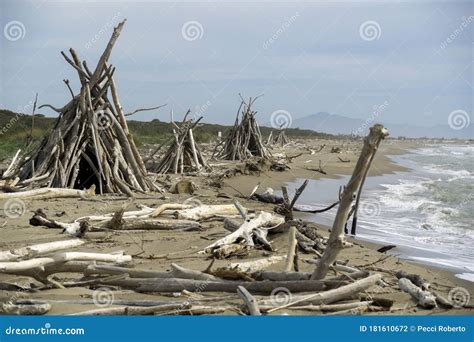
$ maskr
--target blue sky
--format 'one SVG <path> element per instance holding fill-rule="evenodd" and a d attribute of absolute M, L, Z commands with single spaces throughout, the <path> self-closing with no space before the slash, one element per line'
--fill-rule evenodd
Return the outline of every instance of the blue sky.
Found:
<path fill-rule="evenodd" d="M 115 76 L 122 104 L 126 111 L 167 103 L 167 107 L 158 111 L 135 114 L 134 119 L 145 120 L 158 119 L 168 121 L 171 108 L 177 116 L 189 109 L 204 115 L 206 122 L 232 123 L 239 103 L 239 93 L 246 97 L 265 94 L 256 104 L 261 121 L 268 122 L 273 111 L 287 110 L 294 119 L 323 111 L 355 118 L 368 118 L 377 107 L 384 106 L 382 116 L 387 122 L 423 125 L 447 124 L 449 113 L 462 109 L 472 116 L 473 98 L 473 47 L 474 17 L 473 2 L 466 1 L 370 2 L 245 2 L 205 1 L 201 2 L 117 1 L 97 1 L 1 0 L 0 5 L 0 21 L 3 34 L 0 38 L 1 67 L 0 72 L 0 108 L 28 111 L 37 91 L 40 103 L 49 103 L 59 107 L 69 101 L 70 96 L 62 80 L 69 79 L 75 92 L 80 89 L 77 74 L 63 59 L 59 51 L 73 47 L 93 68 L 112 33 L 111 27 L 127 17 L 127 22 L 109 61 L 116 67 Z M 19 22 L 20 37 L 11 30 L 12 22 Z M 54 112 L 43 110 L 46 115 L 57 116 Z"/>

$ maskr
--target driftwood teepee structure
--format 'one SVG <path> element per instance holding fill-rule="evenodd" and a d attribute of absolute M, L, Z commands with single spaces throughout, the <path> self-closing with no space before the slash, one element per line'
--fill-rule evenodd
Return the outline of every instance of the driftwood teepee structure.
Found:
<path fill-rule="evenodd" d="M 254 99 L 250 98 L 248 103 L 241 99 L 241 102 L 234 125 L 224 140 L 219 144 L 216 147 L 213 154 L 213 158 L 229 160 L 245 160 L 254 157 L 260 157 L 266 159 L 271 159 L 271 154 L 265 145 L 262 138 L 261 132 L 255 117 L 257 112 L 252 110 L 251 106 L 252 106 L 258 97 Z M 240 114 L 242 119 L 239 121 Z"/>
<path fill-rule="evenodd" d="M 272 130 L 267 140 L 267 145 L 278 145 L 283 146 L 289 143 L 290 141 L 286 135 L 285 130 L 280 128 L 278 135 L 274 136 L 273 137 L 273 132 Z"/>
<path fill-rule="evenodd" d="M 45 105 L 41 107 L 49 107 L 59 113 L 59 117 L 50 133 L 43 140 L 37 149 L 18 166 L 16 174 L 20 180 L 18 185 L 64 188 L 88 188 L 94 185 L 99 193 L 124 193 L 131 196 L 133 190 L 141 192 L 160 190 L 147 176 L 147 172 L 130 133 L 119 101 L 113 76 L 115 69 L 108 62 L 112 49 L 124 25 L 125 20 L 115 27 L 112 35 L 94 71 L 90 70 L 85 61 L 81 62 L 77 54 L 73 49 L 69 50 L 71 58 L 62 52 L 63 57 L 78 73 L 81 86 L 79 94 L 74 94 L 67 80 L 65 82 L 73 98 L 63 107 L 58 109 L 50 105 Z M 109 90 L 113 100 L 109 101 Z"/>
<path fill-rule="evenodd" d="M 171 142 L 167 151 L 158 163 L 158 165 L 154 168 L 157 173 L 174 173 L 174 174 L 192 171 L 200 171 L 208 168 L 208 165 L 204 159 L 194 139 L 193 130 L 198 124 L 202 118 L 201 117 L 195 121 L 187 118 L 191 111 L 188 111 L 180 125 L 178 125 L 171 117 L 171 123 L 173 126 L 173 132 L 174 138 Z"/>

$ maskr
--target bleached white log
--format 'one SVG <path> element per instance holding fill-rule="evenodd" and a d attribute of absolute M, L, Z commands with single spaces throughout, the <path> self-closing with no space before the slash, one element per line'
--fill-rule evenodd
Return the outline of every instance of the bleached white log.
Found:
<path fill-rule="evenodd" d="M 9 262 L 0 262 L 0 273 L 8 273 L 23 272 L 34 269 L 44 269 L 44 267 L 52 264 L 70 261 L 92 261 L 120 263 L 127 263 L 132 261 L 132 257 L 129 255 L 122 255 L 98 253 L 76 252 L 66 252 L 55 254 L 50 256 L 21 261 Z"/>
<path fill-rule="evenodd" d="M 15 261 L 21 259 L 31 258 L 48 253 L 56 252 L 60 250 L 68 249 L 76 247 L 84 244 L 85 242 L 79 239 L 74 239 L 70 240 L 66 240 L 56 241 L 23 247 L 6 251 L 0 251 L 0 261 Z"/>
<path fill-rule="evenodd" d="M 286 259 L 286 256 L 281 256 L 275 255 L 277 256 L 273 256 L 266 258 L 251 261 L 243 262 L 231 263 L 229 268 L 236 268 L 239 270 L 246 272 L 251 272 L 260 270 L 264 269 L 269 266 L 282 261 Z"/>
<path fill-rule="evenodd" d="M 399 278 L 398 282 L 400 289 L 408 293 L 416 300 L 418 305 L 422 307 L 427 309 L 431 309 L 437 306 L 436 303 L 436 298 L 433 294 L 428 291 L 425 291 L 411 282 L 408 278 Z"/>
<path fill-rule="evenodd" d="M 37 189 L 18 192 L 4 193 L 0 193 L 0 200 L 7 199 L 19 198 L 28 199 L 38 199 L 61 198 L 85 198 L 92 197 L 95 193 L 95 187 L 91 187 L 90 189 L 86 190 L 82 190 L 62 188 L 43 188 Z"/>
<path fill-rule="evenodd" d="M 235 231 L 230 234 L 206 247 L 203 251 L 204 252 L 217 247 L 233 243 L 240 238 L 245 238 L 247 245 L 253 246 L 253 242 L 251 236 L 252 231 L 257 228 L 264 227 L 274 227 L 284 223 L 284 219 L 282 217 L 276 216 L 270 213 L 262 211 L 253 219 L 245 222 Z M 237 210 L 235 206 L 233 210 Z"/>
<path fill-rule="evenodd" d="M 218 215 L 235 215 L 240 214 L 236 207 L 232 204 L 229 205 L 203 205 L 193 208 L 176 211 L 175 215 L 178 219 L 197 220 L 201 220 L 211 218 Z"/>

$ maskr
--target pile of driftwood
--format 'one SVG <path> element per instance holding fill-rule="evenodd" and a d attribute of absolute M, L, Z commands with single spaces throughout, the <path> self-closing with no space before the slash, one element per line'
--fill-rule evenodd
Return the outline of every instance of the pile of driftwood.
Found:
<path fill-rule="evenodd" d="M 271 159 L 271 153 L 264 144 L 261 132 L 255 117 L 257 112 L 252 110 L 252 106 L 259 97 L 252 99 L 251 97 L 247 103 L 243 98 L 239 107 L 234 125 L 227 135 L 216 147 L 213 154 L 213 158 L 229 160 L 245 160 L 254 157 L 260 157 L 266 159 Z"/>
<path fill-rule="evenodd" d="M 98 253 L 71 251 L 69 249 L 88 246 L 83 239 L 57 241 L 0 252 L 0 273 L 33 278 L 40 283 L 23 286 L 6 282 L 0 283 L 0 289 L 16 293 L 11 300 L 0 302 L 0 313 L 14 315 L 44 315 L 58 303 L 78 304 L 78 300 L 36 300 L 34 294 L 45 289 L 84 287 L 95 289 L 92 300 L 81 300 L 80 304 L 94 304 L 96 309 L 75 312 L 71 315 L 190 315 L 231 313 L 257 315 L 285 312 L 296 310 L 324 313 L 328 315 L 344 315 L 378 311 L 389 311 L 395 301 L 377 295 L 389 286 L 380 273 L 372 273 L 362 267 L 353 267 L 336 262 L 330 267 L 337 275 L 314 280 L 314 273 L 295 271 L 291 250 L 294 244 L 289 244 L 288 254 L 250 261 L 231 264 L 225 267 L 212 269 L 212 263 L 204 270 L 193 270 L 174 264 L 170 264 L 170 270 L 159 271 L 132 268 L 132 257 L 121 253 Z M 431 289 L 428 282 L 417 275 L 397 272 L 399 290 L 409 293 L 419 307 L 430 310 L 436 307 L 453 308 L 453 303 Z M 118 299 L 123 290 L 130 290 L 151 295 L 173 293 L 173 299 L 142 300 Z M 286 259 L 284 269 L 280 271 L 266 271 L 267 266 Z M 322 263 L 316 260 L 316 271 Z M 53 275 L 64 274 L 60 279 Z M 290 232 L 290 240 L 295 236 Z"/>
<path fill-rule="evenodd" d="M 297 266 L 295 237 L 297 233 L 291 227 L 287 256 L 276 256 L 251 262 L 242 262 L 222 268 L 212 269 L 212 262 L 206 270 L 201 271 L 191 270 L 172 263 L 170 271 L 154 271 L 123 267 L 130 263 L 132 258 L 120 253 L 108 254 L 62 251 L 85 246 L 85 241 L 80 239 L 51 242 L 8 251 L 0 252 L 0 273 L 31 277 L 40 282 L 40 286 L 21 289 L 26 297 L 2 304 L 1 311 L 10 314 L 44 314 L 54 306 L 54 301 L 34 301 L 26 293 L 49 288 L 89 287 L 118 291 L 125 289 L 149 293 L 172 293 L 181 292 L 184 299 L 147 303 L 136 301 L 113 301 L 106 307 L 100 304 L 98 309 L 77 312 L 82 315 L 131 314 L 215 314 L 227 312 L 246 313 L 256 315 L 284 310 L 304 310 L 345 313 L 349 309 L 362 312 L 368 310 L 386 310 L 371 300 L 346 302 L 377 283 L 382 277 L 341 265 L 335 268 L 349 273 L 345 275 L 313 281 L 311 273 L 293 271 Z M 125 211 L 125 207 L 111 214 L 78 218 L 73 223 L 63 223 L 48 218 L 38 210 L 32 218 L 30 224 L 62 229 L 69 232 L 76 232 L 86 222 L 89 229 L 104 230 L 147 229 L 181 229 L 200 228 L 199 222 L 213 219 L 224 220 L 224 227 L 230 231 L 228 235 L 203 248 L 199 253 L 217 258 L 233 255 L 240 250 L 253 248 L 257 244 L 272 250 L 266 235 L 273 231 L 278 232 L 287 231 L 291 224 L 291 209 L 304 189 L 300 189 L 291 201 L 286 196 L 281 210 L 284 216 L 263 211 L 251 212 L 236 201 L 233 205 L 200 205 L 196 207 L 180 204 L 164 204 L 156 208 L 143 207 L 136 211 Z M 279 260 L 286 260 L 284 271 L 263 271 L 266 266 Z M 83 276 L 60 281 L 51 276 L 58 273 L 78 273 Z M 201 295 L 205 292 L 233 293 L 233 296 L 220 294 L 211 297 Z M 279 291 L 283 291 L 283 295 L 292 294 L 287 300 L 281 301 Z M 2 288 L 14 288 L 15 284 L 3 283 Z"/>
<path fill-rule="evenodd" d="M 173 130 L 173 139 L 169 145 L 167 150 L 157 165 L 153 167 L 154 171 L 158 173 L 175 173 L 173 174 L 195 171 L 199 172 L 200 171 L 208 168 L 207 162 L 205 161 L 199 148 L 194 139 L 193 130 L 198 124 L 202 117 L 201 117 L 194 122 L 192 119 L 187 120 L 187 118 L 191 111 L 188 111 L 180 125 L 177 124 L 172 117 L 171 122 L 174 127 Z"/>
<path fill-rule="evenodd" d="M 4 314 L 39 315 L 47 313 L 54 306 L 55 300 L 37 300 L 30 298 L 29 294 L 46 289 L 57 288 L 89 287 L 99 292 L 89 304 L 96 304 L 99 308 L 92 310 L 76 312 L 72 314 L 89 315 L 210 314 L 229 312 L 246 313 L 256 315 L 283 310 L 314 310 L 343 312 L 349 309 L 366 310 L 384 310 L 372 301 L 356 301 L 334 304 L 351 298 L 374 285 L 382 278 L 379 274 L 370 275 L 366 272 L 354 271 L 345 276 L 311 281 L 311 274 L 300 272 L 279 272 L 262 270 L 263 263 L 252 263 L 212 270 L 212 263 L 206 270 L 200 271 L 188 269 L 172 263 L 170 271 L 156 271 L 131 268 L 132 257 L 121 253 L 94 253 L 63 251 L 86 245 L 82 239 L 56 241 L 30 246 L 8 251 L 0 252 L 0 273 L 31 277 L 41 284 L 23 288 L 11 283 L 0 283 L 1 289 L 17 292 L 15 300 L 1 303 L 0 312 Z M 120 289 L 130 289 L 138 292 L 155 293 L 182 293 L 178 300 L 156 301 L 136 301 L 112 300 L 105 305 L 99 302 L 101 291 L 120 293 Z M 80 278 L 75 277 L 61 281 L 54 279 L 53 275 L 58 273 L 83 274 Z M 275 290 L 284 289 L 293 295 L 282 303 Z M 205 292 L 218 292 L 223 294 L 212 297 L 201 295 Z M 340 266 L 346 271 L 351 268 Z M 233 297 L 224 293 L 234 293 Z"/>
<path fill-rule="evenodd" d="M 274 137 L 273 134 L 273 129 L 270 133 L 267 140 L 267 145 L 272 146 L 272 145 L 279 146 L 284 146 L 291 142 L 290 141 L 286 135 L 285 130 L 283 129 L 279 129 L 278 133 L 279 134 Z"/>
<path fill-rule="evenodd" d="M 64 288 L 78 285 L 73 282 L 67 283 L 61 283 L 52 277 L 53 274 L 64 272 L 80 272 L 84 267 L 93 263 L 100 262 L 106 263 L 111 265 L 122 266 L 131 262 L 132 257 L 121 252 L 111 253 L 99 253 L 72 251 L 68 250 L 85 245 L 84 240 L 75 239 L 57 241 L 34 245 L 6 251 L 0 251 L 0 273 L 30 277 L 38 281 L 41 285 L 34 285 L 26 287 L 10 283 L 0 283 L 0 288 L 5 291 L 14 291 L 16 295 L 9 301 L 0 303 L 0 314 L 19 315 L 34 315 L 45 314 L 51 309 L 51 305 L 47 302 L 42 301 L 38 302 L 33 302 L 27 301 L 23 303 L 17 302 L 19 298 L 33 292 L 37 292 L 41 290 L 53 288 Z"/>
<path fill-rule="evenodd" d="M 65 106 L 59 109 L 47 104 L 39 107 L 49 107 L 60 114 L 52 130 L 44 139 L 32 155 L 24 156 L 17 154 L 3 177 L 8 178 L 10 187 L 20 190 L 36 187 L 70 188 L 79 189 L 88 188 L 95 184 L 97 193 L 122 193 L 132 196 L 134 191 L 143 192 L 160 190 L 149 177 L 129 130 L 118 96 L 113 76 L 116 69 L 108 61 L 115 43 L 126 21 L 123 21 L 116 27 L 95 69 L 91 71 L 85 61 L 81 62 L 76 51 L 70 48 L 70 58 L 63 51 L 62 54 L 66 61 L 77 71 L 81 88 L 76 95 L 66 79 L 65 81 L 72 98 Z"/>

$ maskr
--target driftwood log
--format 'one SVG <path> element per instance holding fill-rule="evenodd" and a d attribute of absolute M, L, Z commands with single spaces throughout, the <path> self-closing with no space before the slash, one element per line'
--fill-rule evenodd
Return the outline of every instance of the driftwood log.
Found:
<path fill-rule="evenodd" d="M 331 264 L 336 260 L 337 256 L 344 245 L 344 230 L 352 203 L 356 196 L 357 192 L 363 181 L 373 156 L 376 152 L 380 143 L 389 133 L 382 125 L 376 124 L 370 130 L 369 134 L 364 141 L 364 145 L 350 180 L 344 189 L 330 235 L 326 249 L 317 268 L 315 270 L 312 279 L 323 279 L 326 275 Z"/>
<path fill-rule="evenodd" d="M 15 192 L 5 193 L 0 193 L 0 200 L 13 199 L 25 199 L 32 200 L 56 198 L 80 198 L 85 199 L 89 198 L 93 196 L 95 192 L 95 186 L 93 186 L 87 190 L 64 189 L 60 188 L 46 188 Z"/>
<path fill-rule="evenodd" d="M 313 311 L 330 312 L 334 312 L 344 310 L 352 309 L 370 305 L 374 302 L 371 301 L 355 301 L 355 302 L 335 304 L 330 304 L 324 305 L 326 304 L 316 305 L 302 305 L 285 307 L 284 310 L 296 310 Z M 271 312 L 276 306 L 260 306 L 261 311 L 266 312 Z"/>
<path fill-rule="evenodd" d="M 245 261 L 232 263 L 228 266 L 233 269 L 236 269 L 247 272 L 252 272 L 261 270 L 276 263 L 280 262 L 286 259 L 286 256 L 279 255 L 275 255 L 270 257 L 249 261 Z"/>
<path fill-rule="evenodd" d="M 138 292 L 177 292 L 185 290 L 190 291 L 195 291 L 198 289 L 203 292 L 227 292 L 236 293 L 239 286 L 244 286 L 249 292 L 258 293 L 269 294 L 276 288 L 283 287 L 294 293 L 299 292 L 308 292 L 321 291 L 340 286 L 346 284 L 346 282 L 340 281 L 331 281 L 327 280 L 321 281 L 315 281 L 311 280 L 303 281 L 259 281 L 253 282 L 220 280 L 216 281 L 201 281 L 193 279 L 169 278 L 130 278 L 132 279 L 117 280 L 104 283 L 102 285 L 111 285 L 124 287 L 133 289 Z"/>
<path fill-rule="evenodd" d="M 218 277 L 202 272 L 188 269 L 173 263 L 171 265 L 171 271 L 167 272 L 160 272 L 115 266 L 109 265 L 88 265 L 84 270 L 84 275 L 115 275 L 126 274 L 132 278 L 171 278 L 190 279 L 206 281 L 219 281 Z"/>
<path fill-rule="evenodd" d="M 138 307 L 134 306 L 127 306 L 117 307 L 103 308 L 97 309 L 78 312 L 76 313 L 68 314 L 68 316 L 101 316 L 108 315 L 106 316 L 117 315 L 153 315 L 158 313 L 171 311 L 181 309 L 187 309 L 191 308 L 191 304 L 181 303 L 176 304 L 165 304 L 153 306 Z"/>
<path fill-rule="evenodd" d="M 52 282 L 48 279 L 48 275 L 58 272 L 58 266 L 77 261 L 104 262 L 123 264 L 131 262 L 132 260 L 131 256 L 120 254 L 93 253 L 83 252 L 63 252 L 61 253 L 57 253 L 47 256 L 30 259 L 26 260 L 16 261 L 0 262 L 0 273 L 2 273 L 29 276 L 43 283 L 47 284 Z M 80 269 L 84 268 L 81 264 Z M 78 269 L 73 266 L 73 269 Z"/>
<path fill-rule="evenodd" d="M 400 278 L 398 282 L 400 289 L 410 294 L 415 300 L 419 306 L 427 309 L 431 309 L 437 306 L 436 301 L 436 297 L 428 291 L 424 290 L 412 283 L 409 279 L 405 278 Z"/>
<path fill-rule="evenodd" d="M 43 315 L 51 310 L 51 304 L 45 301 L 40 302 L 36 301 L 34 302 L 28 301 L 24 301 L 21 303 L 0 303 L 0 315 L 19 315 L 23 316 L 28 315 Z"/>
<path fill-rule="evenodd" d="M 376 284 L 382 278 L 380 274 L 375 274 L 373 275 L 350 284 L 334 289 L 327 291 L 309 295 L 293 295 L 291 301 L 284 305 L 275 308 L 268 311 L 271 312 L 297 305 L 313 305 L 330 304 L 344 299 L 351 298 L 352 296 L 357 294 Z M 273 305 L 272 300 L 265 300 L 260 303 L 263 305 Z"/>
<path fill-rule="evenodd" d="M 79 239 L 72 240 L 66 240 L 56 241 L 40 244 L 33 245 L 10 250 L 8 251 L 0 251 L 0 261 L 16 261 L 22 259 L 27 259 L 36 257 L 42 255 L 76 247 L 83 245 L 85 242 Z"/>
<path fill-rule="evenodd" d="M 192 220 L 205 220 L 217 216 L 223 216 L 238 215 L 239 212 L 233 203 L 228 205 L 201 205 L 197 207 L 193 208 L 180 210 L 175 212 L 174 215 L 177 219 Z"/>

